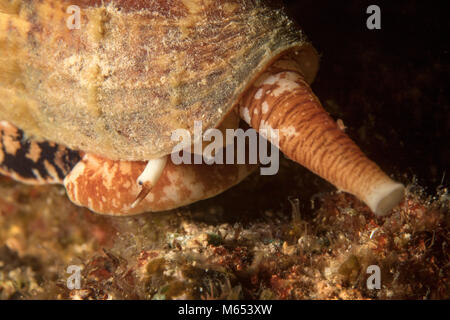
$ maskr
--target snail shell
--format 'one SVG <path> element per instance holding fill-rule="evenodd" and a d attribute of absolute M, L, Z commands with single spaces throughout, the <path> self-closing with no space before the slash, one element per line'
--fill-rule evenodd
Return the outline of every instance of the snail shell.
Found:
<path fill-rule="evenodd" d="M 228 127 L 230 118 L 238 111 L 243 119 L 258 131 L 279 129 L 279 138 L 269 138 L 285 155 L 331 182 L 338 188 L 353 194 L 362 200 L 378 215 L 385 215 L 403 199 L 404 186 L 392 180 L 345 135 L 323 108 L 309 86 L 317 72 L 318 56 L 299 28 L 279 9 L 262 0 L 235 0 L 105 1 L 27 0 L 0 0 L 0 119 L 21 129 L 30 137 L 64 145 L 70 149 L 51 157 L 48 168 L 60 168 L 71 201 L 96 211 L 114 214 L 132 214 L 149 210 L 157 211 L 175 207 L 215 195 L 237 183 L 252 171 L 252 166 L 230 167 L 213 166 L 204 170 L 199 167 L 165 165 L 167 156 L 179 142 L 171 139 L 173 130 L 186 129 L 193 134 L 195 122 L 201 120 L 204 130 L 216 127 Z M 84 151 L 85 155 L 71 170 L 60 165 L 61 155 L 71 154 L 71 149 Z M 68 28 L 68 6 L 80 9 L 80 29 Z M 8 162 L 0 161 L 0 171 L 12 176 L 18 171 Z M 60 181 L 61 175 L 51 174 L 42 181 Z M 3 141 L 16 137 L 5 131 Z M 18 152 L 8 152 L 8 156 L 18 157 Z M 140 192 L 132 180 L 143 186 Z M 25 181 L 26 175 L 15 175 Z"/>
<path fill-rule="evenodd" d="M 114 160 L 148 160 L 169 154 L 177 142 L 170 139 L 174 129 L 186 129 L 193 133 L 194 120 L 202 120 L 204 130 L 218 126 L 252 82 L 273 61 L 283 53 L 293 51 L 307 81 L 311 83 L 318 69 L 318 56 L 301 31 L 286 15 L 282 9 L 272 7 L 266 1 L 252 0 L 233 1 L 229 0 L 110 1 L 62 0 L 36 1 L 0 0 L 0 50 L 9 54 L 0 54 L 0 119 L 9 121 L 36 139 L 48 140 Z M 66 22 L 70 16 L 65 10 L 72 4 L 80 7 L 80 29 L 69 29 Z"/>

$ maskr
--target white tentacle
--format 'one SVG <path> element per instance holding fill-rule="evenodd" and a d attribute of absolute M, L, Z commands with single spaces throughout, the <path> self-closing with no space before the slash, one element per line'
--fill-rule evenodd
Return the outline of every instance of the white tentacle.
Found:
<path fill-rule="evenodd" d="M 165 156 L 160 158 L 149 160 L 144 170 L 138 178 L 137 183 L 142 186 L 142 189 L 135 201 L 131 204 L 131 208 L 136 207 L 148 194 L 155 185 L 161 176 L 163 172 L 166 165 L 168 156 Z"/>

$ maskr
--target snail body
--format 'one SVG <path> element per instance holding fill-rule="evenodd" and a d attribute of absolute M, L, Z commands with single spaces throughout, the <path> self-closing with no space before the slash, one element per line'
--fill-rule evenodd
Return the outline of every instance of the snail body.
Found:
<path fill-rule="evenodd" d="M 31 142 L 20 141 L 13 153 L 3 151 L 3 158 L 19 155 L 19 147 L 27 143 L 35 146 L 46 141 L 53 143 L 69 154 L 78 152 L 80 161 L 74 161 L 52 182 L 65 184 L 70 200 L 97 212 L 111 214 L 129 214 L 170 209 L 212 196 L 238 183 L 254 169 L 254 165 L 176 165 L 168 158 L 178 142 L 171 139 L 174 130 L 183 129 L 194 135 L 194 121 L 201 121 L 204 130 L 215 128 L 237 128 L 236 114 L 261 133 L 261 129 L 279 129 L 279 148 L 288 157 L 304 165 L 341 189 L 354 194 L 367 203 L 375 213 L 385 214 L 402 198 L 403 186 L 394 182 L 361 152 L 325 112 L 309 87 L 318 70 L 318 54 L 299 28 L 289 19 L 281 8 L 273 8 L 267 1 L 251 0 L 232 1 L 182 0 L 160 1 L 67 1 L 63 0 L 37 1 L 0 0 L 0 92 L 0 118 L 3 122 L 2 139 L 3 150 L 11 150 L 10 125 L 22 131 Z M 45 179 L 24 179 L 19 170 L 0 158 L 0 171 L 26 183 L 44 183 Z M 67 28 L 67 8 L 71 5 L 80 7 L 80 29 Z M 53 157 L 54 162 L 62 157 Z"/>

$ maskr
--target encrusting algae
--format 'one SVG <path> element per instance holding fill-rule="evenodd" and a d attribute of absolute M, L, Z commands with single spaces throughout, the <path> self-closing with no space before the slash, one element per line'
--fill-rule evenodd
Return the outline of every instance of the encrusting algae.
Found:
<path fill-rule="evenodd" d="M 70 204 L 59 187 L 23 187 L 2 177 L 0 188 L 0 227 L 0 242 L 4 244 L 0 249 L 0 298 L 5 299 L 17 298 L 74 299 L 378 299 L 449 299 L 448 276 L 449 252 L 447 246 L 449 231 L 449 195 L 443 191 L 434 197 L 426 197 L 418 186 L 410 185 L 405 201 L 388 217 L 377 220 L 365 205 L 345 193 L 329 193 L 319 197 L 320 207 L 311 215 L 299 218 L 291 208 L 288 213 L 267 211 L 260 218 L 244 222 L 227 222 L 220 216 L 221 209 L 210 200 L 203 206 L 172 212 L 121 219 L 96 215 Z M 365 271 L 369 265 L 378 265 L 381 270 L 382 286 L 380 290 L 369 290 L 365 284 L 369 275 Z M 81 268 L 81 288 L 70 290 L 67 286 L 67 269 L 71 264 Z M 210 222 L 201 222 L 205 213 L 210 215 Z"/>

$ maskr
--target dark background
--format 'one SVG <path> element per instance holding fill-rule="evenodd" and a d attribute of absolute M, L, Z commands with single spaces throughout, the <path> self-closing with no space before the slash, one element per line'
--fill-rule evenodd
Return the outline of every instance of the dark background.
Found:
<path fill-rule="evenodd" d="M 406 173 L 417 176 L 419 183 L 433 191 L 441 182 L 444 173 L 449 167 L 450 114 L 449 109 L 449 66 L 450 12 L 443 1 L 313 1 L 286 1 L 289 12 L 302 27 L 322 56 L 320 71 L 313 88 L 328 110 L 334 117 L 343 119 L 352 138 L 379 164 L 390 173 Z M 381 7 L 381 30 L 367 30 L 366 25 L 366 9 L 371 3 Z M 325 102 L 331 98 L 337 105 L 336 109 Z M 447 171 L 445 185 L 449 182 Z"/>
<path fill-rule="evenodd" d="M 284 0 L 289 13 L 303 29 L 321 56 L 320 70 L 312 88 L 335 120 L 341 118 L 347 127 L 347 132 L 368 156 L 396 179 L 408 185 L 415 176 L 419 185 L 423 186 L 428 194 L 433 195 L 441 184 L 448 187 L 450 174 L 449 165 L 450 118 L 449 107 L 449 59 L 450 13 L 444 1 L 321 1 L 304 0 L 299 1 Z M 309 201 L 317 194 L 335 189 L 330 184 L 289 160 L 283 160 L 279 174 L 275 176 L 261 176 L 257 173 L 238 186 L 218 197 L 207 201 L 210 206 L 217 204 L 223 206 L 228 218 L 233 211 L 238 216 L 258 216 L 267 209 L 290 211 L 289 197 L 299 197 L 302 212 L 313 212 Z M 370 4 L 377 4 L 381 9 L 381 30 L 368 30 L 366 26 L 367 15 L 366 10 Z"/>

